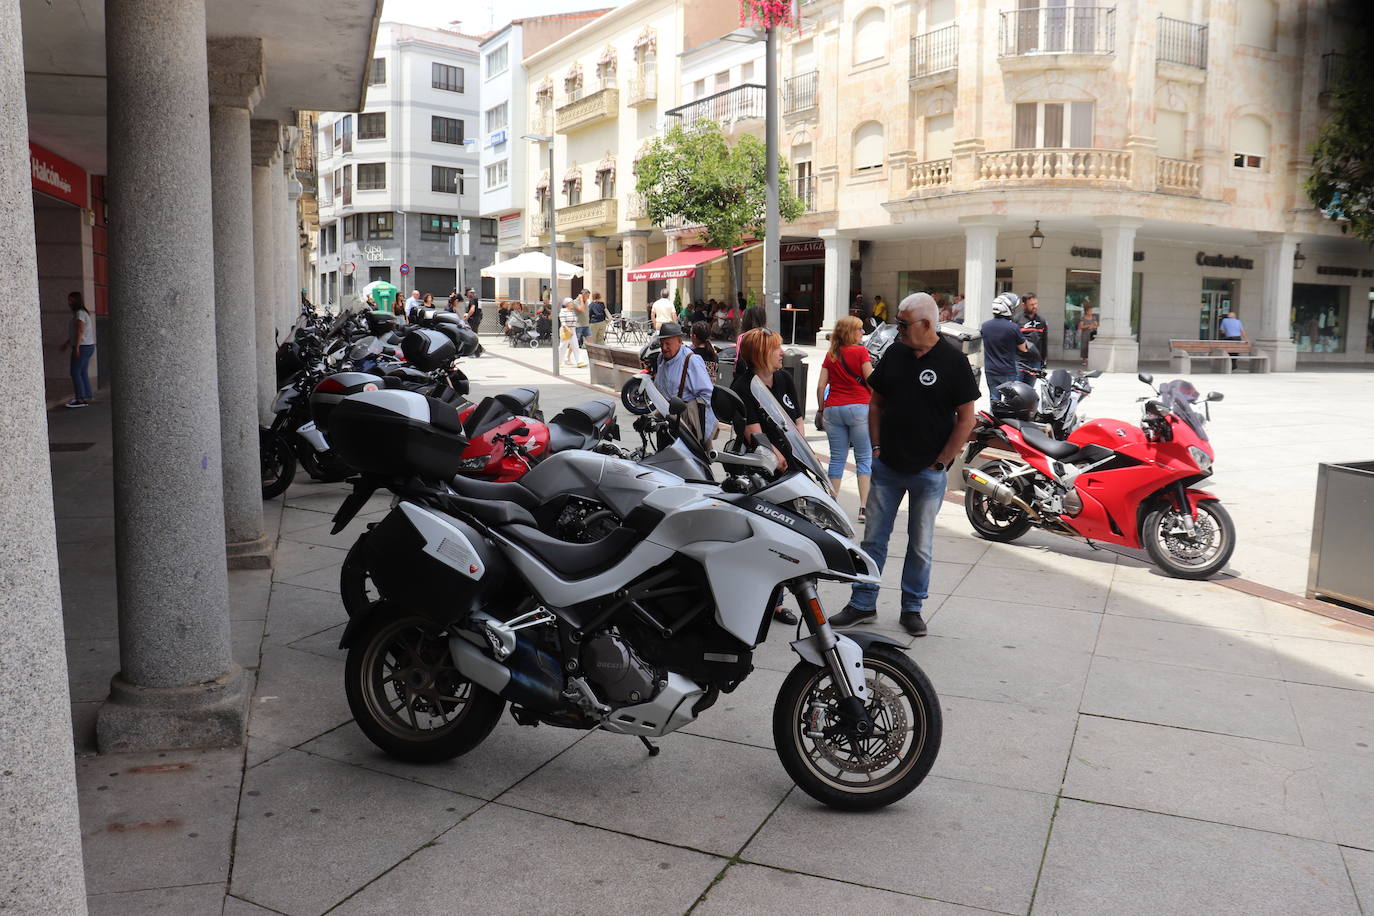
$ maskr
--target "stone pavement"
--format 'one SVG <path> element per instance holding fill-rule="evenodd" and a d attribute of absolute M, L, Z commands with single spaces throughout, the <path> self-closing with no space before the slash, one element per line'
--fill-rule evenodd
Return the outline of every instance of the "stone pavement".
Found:
<path fill-rule="evenodd" d="M 974 539 L 958 505 L 946 504 L 939 517 L 928 639 L 912 641 L 893 625 L 903 538 L 895 536 L 883 595 L 884 631 L 903 640 L 942 695 L 945 742 L 931 777 L 904 801 L 878 813 L 846 814 L 826 810 L 792 787 L 770 745 L 772 700 L 794 658 L 779 627 L 756 653 L 752 677 L 650 759 L 636 740 L 503 723 L 473 754 L 434 767 L 403 765 L 377 752 L 351 722 L 343 692 L 338 564 L 360 527 L 386 510 L 381 496 L 338 538 L 327 533 L 343 487 L 301 482 L 268 506 L 279 540 L 275 569 L 231 573 L 235 655 L 257 678 L 247 748 L 97 756 L 92 746 L 94 713 L 117 667 L 108 408 L 52 413 L 51 442 L 94 444 L 53 456 L 86 871 L 92 914 L 260 914 L 497 912 L 788 913 L 1360 913 L 1374 908 L 1374 632 L 1214 584 L 1168 580 L 1140 561 L 1037 533 L 1009 546 Z M 1349 426 L 1352 389 L 1370 376 L 1316 373 L 1224 379 L 1229 398 L 1216 412 L 1222 480 L 1300 401 L 1302 425 L 1279 449 L 1295 469 L 1320 459 L 1368 457 Z M 484 358 L 468 365 L 480 391 L 541 382 L 546 412 L 593 395 L 504 359 Z M 1272 499 L 1311 500 L 1310 488 L 1288 467 Z M 1138 383 L 1108 379 L 1096 402 L 1131 398 Z M 827 584 L 822 600 L 838 609 L 846 590 Z M 1262 535 L 1285 545 L 1297 535 L 1281 527 Z M 1245 417 L 1250 435 L 1220 431 Z"/>

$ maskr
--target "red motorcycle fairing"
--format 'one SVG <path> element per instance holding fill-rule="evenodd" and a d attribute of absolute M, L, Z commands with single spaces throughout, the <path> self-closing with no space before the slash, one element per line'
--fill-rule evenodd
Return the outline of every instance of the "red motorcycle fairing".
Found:
<path fill-rule="evenodd" d="M 508 419 L 470 441 L 461 456 L 467 463 L 470 459 L 485 458 L 487 462 L 482 468 L 462 471 L 467 476 L 498 482 L 515 482 L 527 472 L 531 464 L 543 457 L 549 446 L 550 436 L 547 426 L 530 418 L 516 416 Z M 509 436 L 527 450 L 529 465 L 517 455 L 509 454 L 504 441 L 496 438 Z M 460 412 L 460 419 L 466 422 L 470 409 Z M 515 431 L 523 427 L 528 431 L 525 435 L 515 435 Z"/>

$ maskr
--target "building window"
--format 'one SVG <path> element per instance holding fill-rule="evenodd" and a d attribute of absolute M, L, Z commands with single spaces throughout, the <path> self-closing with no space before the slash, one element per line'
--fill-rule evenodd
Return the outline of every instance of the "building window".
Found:
<path fill-rule="evenodd" d="M 565 176 L 563 183 L 563 193 L 567 201 L 567 206 L 573 206 L 581 203 L 581 178 L 580 173 L 576 173 Z"/>
<path fill-rule="evenodd" d="M 883 127 L 879 122 L 871 121 L 861 125 L 854 131 L 852 145 L 853 172 L 858 173 L 870 172 L 881 168 L 884 160 L 884 144 Z"/>
<path fill-rule="evenodd" d="M 600 168 L 596 171 L 596 181 L 601 199 L 609 199 L 615 197 L 615 168 L 613 166 Z"/>
<path fill-rule="evenodd" d="M 352 189 L 353 185 L 351 164 L 343 166 L 343 180 L 342 201 L 345 206 L 351 205 L 352 201 Z"/>
<path fill-rule="evenodd" d="M 369 77 L 369 85 L 385 85 L 387 80 L 387 66 L 385 57 L 378 57 L 372 59 Z"/>
<path fill-rule="evenodd" d="M 1040 102 L 1020 103 L 1016 104 L 1015 149 L 1046 148 L 1069 148 L 1084 149 L 1093 147 L 1094 102 L 1089 101 L 1069 102 Z"/>
<path fill-rule="evenodd" d="M 346 154 L 352 152 L 353 144 L 353 115 L 346 115 L 334 123 L 334 148 Z"/>
<path fill-rule="evenodd" d="M 435 214 L 421 214 L 421 233 L 422 239 L 433 241 L 441 241 L 454 234 L 458 231 L 460 218 L 455 215 Z"/>
<path fill-rule="evenodd" d="M 943 115 L 927 116 L 924 120 L 924 160 L 929 161 L 950 158 L 952 154 L 952 146 L 954 125 L 952 112 Z"/>
<path fill-rule="evenodd" d="M 1237 25 L 1236 40 L 1238 44 L 1270 50 L 1276 50 L 1277 18 L 1277 4 L 1271 0 L 1239 0 L 1236 6 Z"/>
<path fill-rule="evenodd" d="M 367 240 L 393 239 L 394 235 L 393 213 L 388 212 L 366 214 L 367 224 Z"/>
<path fill-rule="evenodd" d="M 741 65 L 740 72 L 740 83 L 750 83 L 754 78 L 754 61 L 747 61 Z"/>
<path fill-rule="evenodd" d="M 488 79 L 506 72 L 508 68 L 508 46 L 504 44 L 485 55 L 485 72 Z"/>
<path fill-rule="evenodd" d="M 495 163 L 490 164 L 485 167 L 485 188 L 491 190 L 507 186 L 509 182 L 508 165 L 508 160 L 502 160 Z"/>
<path fill-rule="evenodd" d="M 361 114 L 358 117 L 358 140 L 386 139 L 386 113 L 382 112 Z"/>
<path fill-rule="evenodd" d="M 1346 352 L 1346 342 L 1350 287 L 1324 284 L 1308 284 L 1294 283 L 1292 290 L 1292 332 L 1297 351 L 1304 353 L 1327 353 Z"/>
<path fill-rule="evenodd" d="M 859 15 L 854 24 L 854 46 L 853 63 L 858 64 L 884 57 L 886 53 L 888 36 L 886 32 L 885 15 L 883 10 L 875 7 L 867 10 Z"/>
<path fill-rule="evenodd" d="M 498 130 L 504 130 L 508 128 L 508 103 L 502 103 L 486 111 L 484 116 L 485 132 L 489 134 Z"/>
<path fill-rule="evenodd" d="M 461 119 L 432 116 L 431 121 L 431 137 L 434 142 L 454 144 L 461 144 L 465 141 L 464 123 Z"/>
<path fill-rule="evenodd" d="M 464 71 L 460 67 L 434 62 L 432 66 L 432 88 L 454 92 L 464 92 Z"/>
<path fill-rule="evenodd" d="M 481 218 L 479 224 L 479 229 L 480 235 L 479 242 L 482 244 L 496 244 L 497 240 L 497 220 L 493 218 Z"/>
<path fill-rule="evenodd" d="M 1270 137 L 1270 128 L 1267 122 L 1255 115 L 1247 115 L 1237 119 L 1232 129 L 1233 166 L 1237 168 L 1263 170 L 1269 153 Z"/>
<path fill-rule="evenodd" d="M 463 168 L 457 168 L 434 165 L 431 169 L 431 190 L 440 193 L 463 193 Z"/>
<path fill-rule="evenodd" d="M 357 187 L 358 191 L 381 190 L 386 190 L 386 163 L 358 163 L 357 168 Z"/>
<path fill-rule="evenodd" d="M 1186 143 L 1186 134 L 1187 118 L 1186 113 L 1156 109 L 1156 127 L 1157 151 L 1160 157 L 1174 159 L 1188 159 L 1188 151 Z"/>
<path fill-rule="evenodd" d="M 597 63 L 596 73 L 598 89 L 616 88 L 617 61 L 613 54 Z"/>
<path fill-rule="evenodd" d="M 356 216 L 348 216 L 341 221 L 343 225 L 343 240 L 346 242 L 357 240 L 357 226 L 355 220 Z"/>
<path fill-rule="evenodd" d="M 695 81 L 693 87 L 694 99 L 698 100 L 704 98 L 706 94 L 706 82 L 704 78 Z"/>

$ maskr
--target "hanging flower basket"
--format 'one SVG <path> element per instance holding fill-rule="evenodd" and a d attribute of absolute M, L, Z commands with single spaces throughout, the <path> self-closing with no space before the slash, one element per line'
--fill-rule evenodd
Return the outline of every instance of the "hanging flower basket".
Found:
<path fill-rule="evenodd" d="M 785 0 L 740 0 L 740 27 L 745 28 L 751 25 L 758 28 L 768 29 L 778 26 L 793 26 L 800 30 L 800 20 L 793 17 L 792 3 Z"/>

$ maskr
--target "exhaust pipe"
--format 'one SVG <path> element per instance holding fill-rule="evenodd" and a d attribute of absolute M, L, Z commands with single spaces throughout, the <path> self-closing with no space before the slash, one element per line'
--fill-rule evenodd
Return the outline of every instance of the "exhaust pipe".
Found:
<path fill-rule="evenodd" d="M 562 676 L 558 661 L 521 639 L 509 660 L 510 666 L 493 660 L 461 635 L 452 635 L 449 640 L 450 652 L 455 666 L 464 677 L 509 701 L 538 710 L 551 711 L 558 708 L 561 703 Z"/>
<path fill-rule="evenodd" d="M 966 467 L 962 470 L 966 488 L 973 489 L 987 496 L 994 502 L 1000 505 L 1016 507 L 1027 513 L 1029 517 L 1036 519 L 1040 517 L 1038 512 L 1018 496 L 1012 488 L 1001 482 L 991 478 L 979 470 Z"/>

